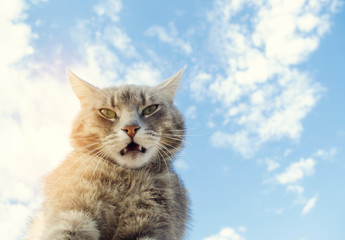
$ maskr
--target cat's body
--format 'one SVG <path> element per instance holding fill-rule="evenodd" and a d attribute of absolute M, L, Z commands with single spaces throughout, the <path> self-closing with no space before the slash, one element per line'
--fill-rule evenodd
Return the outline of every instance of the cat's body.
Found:
<path fill-rule="evenodd" d="M 127 85 L 117 88 L 99 89 L 79 79 L 74 75 L 70 73 L 70 79 L 74 90 L 81 102 L 81 110 L 74 123 L 71 138 L 74 150 L 61 165 L 46 177 L 44 190 L 45 200 L 41 210 L 33 220 L 26 239 L 33 240 L 149 240 L 155 239 L 178 240 L 183 238 L 188 218 L 188 203 L 186 191 L 178 177 L 171 168 L 171 161 L 181 147 L 184 134 L 184 127 L 183 118 L 173 104 L 173 99 L 182 71 L 155 87 Z"/>

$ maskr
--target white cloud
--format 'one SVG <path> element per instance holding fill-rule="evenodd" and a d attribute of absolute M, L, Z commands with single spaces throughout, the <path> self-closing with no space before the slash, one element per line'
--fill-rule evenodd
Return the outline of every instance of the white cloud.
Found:
<path fill-rule="evenodd" d="M 315 196 L 307 201 L 302 211 L 302 215 L 306 215 L 308 213 L 314 208 L 318 197 L 318 195 Z"/>
<path fill-rule="evenodd" d="M 317 161 L 313 158 L 309 158 L 305 159 L 300 157 L 300 160 L 295 162 L 290 163 L 285 169 L 285 170 L 277 174 L 273 173 L 264 180 L 264 184 L 270 184 L 274 185 L 278 184 L 285 188 L 286 193 L 293 194 L 294 199 L 293 204 L 299 207 L 302 205 L 304 206 L 303 215 L 309 211 L 310 209 L 314 207 L 317 197 L 317 196 L 311 199 L 307 199 L 305 196 L 305 188 L 303 185 L 303 179 L 312 176 L 315 172 L 315 168 Z M 269 208 L 268 211 L 279 214 L 281 213 L 279 209 L 283 211 L 288 208 L 281 208 L 275 209 Z M 267 163 L 267 159 L 264 161 L 259 161 L 259 163 Z M 312 155 L 315 156 L 315 154 Z"/>
<path fill-rule="evenodd" d="M 319 100 L 323 89 L 319 84 L 312 81 L 308 74 L 297 69 L 297 65 L 307 60 L 311 53 L 318 48 L 320 39 L 330 29 L 330 18 L 333 12 L 330 6 L 336 1 L 328 0 L 318 2 L 314 1 L 275 1 L 271 0 L 254 2 L 245 0 L 237 1 L 216 1 L 213 9 L 209 12 L 208 17 L 211 27 L 209 41 L 209 48 L 218 58 L 207 74 L 206 81 L 195 76 L 190 86 L 196 99 L 206 98 L 214 102 L 220 103 L 224 111 L 223 121 L 232 126 L 231 131 L 222 132 L 224 139 L 223 144 L 213 144 L 225 147 L 231 147 L 246 156 L 253 154 L 263 143 L 284 138 L 297 139 L 301 136 L 303 129 L 302 121 Z M 219 135 L 217 131 L 210 141 L 217 140 Z M 236 142 L 240 138 L 241 145 Z M 194 75 L 199 76 L 198 70 Z M 203 69 L 198 65 L 196 69 Z"/>
<path fill-rule="evenodd" d="M 289 192 L 293 192 L 295 193 L 302 194 L 304 192 L 304 188 L 302 186 L 296 185 L 290 185 L 287 187 L 287 191 Z"/>
<path fill-rule="evenodd" d="M 186 111 L 185 114 L 186 117 L 190 119 L 195 119 L 197 116 L 197 110 L 196 106 L 189 106 Z"/>
<path fill-rule="evenodd" d="M 294 183 L 302 179 L 306 176 L 311 176 L 314 172 L 314 167 L 316 163 L 312 158 L 305 159 L 301 158 L 302 159 L 298 162 L 293 163 L 288 167 L 286 168 L 284 172 L 276 176 L 276 180 L 281 184 L 283 185 L 290 184 Z"/>
<path fill-rule="evenodd" d="M 237 232 L 235 229 L 227 227 L 228 228 L 224 228 L 216 235 L 211 236 L 203 239 L 204 240 L 242 240 L 246 239 L 240 234 L 247 231 L 246 230 L 244 227 L 240 227 Z"/>
<path fill-rule="evenodd" d="M 137 54 L 135 49 L 133 45 L 132 47 L 131 40 L 127 34 L 118 27 L 113 25 L 112 26 L 106 27 L 103 34 L 102 35 L 102 39 L 106 39 L 109 43 L 117 49 L 126 54 L 124 55 L 130 57 L 137 55 L 135 54 Z"/>
<path fill-rule="evenodd" d="M 292 152 L 292 150 L 290 149 L 286 149 L 288 150 L 285 150 L 283 155 L 284 157 L 288 157 Z"/>
<path fill-rule="evenodd" d="M 22 204 L 16 204 L 4 203 L 0 202 L 0 213 L 1 211 L 0 220 L 1 226 L 0 231 L 0 235 L 1 239 L 12 240 L 14 240 L 23 239 L 24 235 L 24 231 L 22 230 L 26 229 L 27 221 L 26 223 L 25 219 L 29 220 L 28 217 L 32 210 L 28 207 Z"/>
<path fill-rule="evenodd" d="M 1 1 L 0 6 L 0 23 L 1 31 L 7 34 L 2 34 L 0 41 L 0 53 L 1 51 L 0 60 L 0 72 L 4 72 L 6 70 L 4 68 L 16 62 L 25 56 L 29 55 L 33 53 L 33 49 L 29 43 L 32 34 L 30 26 L 27 25 L 21 22 L 25 17 L 23 11 L 26 7 L 25 1 L 20 0 L 14 0 L 9 2 Z"/>
<path fill-rule="evenodd" d="M 119 14 L 123 6 L 122 5 L 122 1 L 120 0 L 105 0 L 107 1 L 103 1 L 96 5 L 95 4 L 94 10 L 97 14 L 99 17 L 105 16 L 109 18 L 113 21 L 116 22 L 120 20 Z"/>
<path fill-rule="evenodd" d="M 114 52 L 110 51 L 106 44 L 100 43 L 94 43 L 89 39 L 87 39 L 86 43 L 79 46 L 79 51 L 83 53 L 82 57 L 83 61 L 78 61 L 71 65 L 70 69 L 80 77 L 85 80 L 97 86 L 102 87 L 108 86 L 115 80 L 119 78 L 120 71 L 124 68 L 123 64 L 119 62 L 118 56 Z"/>
<path fill-rule="evenodd" d="M 131 84 L 144 85 L 142 84 L 149 85 L 154 85 L 159 83 L 162 79 L 161 72 L 157 69 L 153 68 L 150 63 L 144 62 L 135 62 L 135 63 L 129 66 L 128 67 L 125 72 L 124 79 L 125 82 Z"/>
<path fill-rule="evenodd" d="M 243 233 L 247 232 L 247 231 L 246 227 L 242 226 L 239 226 L 238 228 L 238 232 L 242 232 Z"/>
<path fill-rule="evenodd" d="M 190 88 L 191 88 L 193 97 L 197 99 L 197 100 L 201 100 L 203 97 L 203 96 L 207 95 L 208 91 L 207 84 L 209 84 L 212 80 L 212 75 L 206 72 L 202 71 L 198 71 L 198 72 L 194 74 L 192 81 L 191 79 Z"/>
<path fill-rule="evenodd" d="M 4 2 L 2 2 L 0 4 L 0 9 L 1 23 L 3 23 L 5 21 L 11 21 L 21 19 L 19 18 L 23 17 L 23 11 L 26 7 L 25 1 L 21 0 L 14 0 L 8 3 Z"/>
<path fill-rule="evenodd" d="M 82 78 L 100 87 L 105 87 L 111 85 L 118 85 L 126 83 L 133 84 L 141 84 L 154 85 L 163 80 L 161 72 L 148 61 L 143 61 L 132 42 L 131 38 L 118 26 L 117 21 L 104 24 L 102 19 L 94 20 L 100 25 L 96 32 L 90 29 L 91 23 L 89 19 L 79 20 L 79 21 L 71 30 L 72 36 L 78 47 L 79 59 L 70 66 L 70 69 Z M 119 14 L 122 7 L 121 1 L 115 0 L 109 0 L 100 3 L 96 6 L 97 14 L 111 19 L 114 15 Z M 101 14 L 103 12 L 98 9 L 108 9 L 110 5 L 115 7 L 116 13 L 112 12 Z"/>
<path fill-rule="evenodd" d="M 98 39 L 97 34 L 90 36 L 86 28 L 87 23 L 79 23 L 79 25 L 73 29 L 78 31 L 78 35 L 82 35 L 83 39 L 81 43 L 79 43 L 79 52 L 82 56 L 83 61 L 77 61 L 69 67 L 70 69 L 82 78 L 99 87 L 105 87 L 111 85 L 118 85 L 126 83 L 131 84 L 136 84 L 140 85 L 144 84 L 149 85 L 154 85 L 162 81 L 162 77 L 161 73 L 157 68 L 153 67 L 151 63 L 140 60 L 140 56 L 136 51 L 135 47 L 131 43 L 131 39 L 123 32 L 114 26 L 110 26 L 119 30 L 108 34 L 109 28 L 105 26 L 105 38 Z M 130 59 L 130 63 L 126 64 L 125 62 L 118 60 L 123 57 Z M 114 44 L 118 46 L 114 46 L 121 52 L 112 51 L 112 47 Z M 121 40 L 117 39 L 118 43 L 114 42 L 118 35 L 119 34 Z"/>
<path fill-rule="evenodd" d="M 249 157 L 257 150 L 259 146 L 253 142 L 250 138 L 249 134 L 247 131 L 243 131 L 237 132 L 233 134 L 228 134 L 224 132 L 218 131 L 216 131 L 211 137 L 210 141 L 211 141 L 212 146 L 217 147 L 226 148 L 230 146 L 241 154 L 246 157 Z"/>
<path fill-rule="evenodd" d="M 272 213 L 278 215 L 282 214 L 283 212 L 284 214 L 285 209 L 280 207 L 281 208 L 269 208 L 265 209 L 267 212 Z"/>
<path fill-rule="evenodd" d="M 190 43 L 190 42 L 184 40 L 177 35 L 179 35 L 177 30 L 174 24 L 170 22 L 168 31 L 165 27 L 160 26 L 153 26 L 149 28 L 146 32 L 146 35 L 151 36 L 149 37 L 157 36 L 159 40 L 165 43 L 167 43 L 183 51 L 186 55 L 190 55 L 192 52 L 192 47 Z"/>
<path fill-rule="evenodd" d="M 268 158 L 260 159 L 258 160 L 258 164 L 261 165 L 266 165 L 266 168 L 267 172 L 272 172 L 279 168 L 280 166 L 279 161 L 278 163 L 277 157 L 270 158 L 266 157 Z"/>
<path fill-rule="evenodd" d="M 32 0 L 30 1 L 34 4 L 38 4 L 42 2 L 47 2 L 51 0 Z"/>
<path fill-rule="evenodd" d="M 337 154 L 339 150 L 335 147 L 331 147 L 331 148 L 327 150 L 323 149 L 319 149 L 314 155 L 317 157 L 319 157 L 325 160 L 332 161 Z"/>
<path fill-rule="evenodd" d="M 285 210 L 284 208 L 277 208 L 279 209 L 275 209 L 274 213 L 278 215 L 282 214 Z"/>
<path fill-rule="evenodd" d="M 272 171 L 277 170 L 275 169 L 279 168 L 280 164 L 275 161 L 274 161 L 270 159 L 266 159 L 265 162 L 265 163 L 267 166 L 267 171 L 271 172 Z"/>

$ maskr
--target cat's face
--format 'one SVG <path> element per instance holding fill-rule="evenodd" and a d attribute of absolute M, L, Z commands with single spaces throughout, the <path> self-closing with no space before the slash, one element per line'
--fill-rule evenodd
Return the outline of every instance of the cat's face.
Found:
<path fill-rule="evenodd" d="M 80 79 L 69 71 L 69 75 L 72 87 L 81 102 L 81 109 L 73 125 L 72 133 L 71 137 L 73 146 L 78 150 L 88 153 L 90 156 L 97 155 L 102 157 L 127 168 L 141 168 L 149 162 L 155 161 L 159 164 L 167 164 L 163 161 L 170 161 L 175 153 L 180 149 L 184 134 L 184 124 L 183 119 L 180 113 L 173 104 L 173 98 L 183 71 L 183 70 L 178 73 L 161 84 L 155 87 L 143 86 L 127 85 L 102 89 L 95 87 Z"/>

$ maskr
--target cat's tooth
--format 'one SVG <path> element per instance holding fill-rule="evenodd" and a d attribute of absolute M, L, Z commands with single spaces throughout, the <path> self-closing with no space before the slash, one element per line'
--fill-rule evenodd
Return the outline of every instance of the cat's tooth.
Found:
<path fill-rule="evenodd" d="M 120 154 L 121 152 L 121 155 L 124 155 L 128 152 L 126 148 L 122 149 L 124 150 L 121 150 Z"/>

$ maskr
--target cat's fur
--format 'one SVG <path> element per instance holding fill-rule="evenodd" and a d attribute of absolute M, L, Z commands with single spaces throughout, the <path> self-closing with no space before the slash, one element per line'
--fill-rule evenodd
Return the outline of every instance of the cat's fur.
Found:
<path fill-rule="evenodd" d="M 174 172 L 171 166 L 171 162 L 176 154 L 181 148 L 184 136 L 184 122 L 180 113 L 173 104 L 173 98 L 183 71 L 182 70 L 156 87 L 129 85 L 100 89 L 80 79 L 72 73 L 68 72 L 72 87 L 81 102 L 81 109 L 74 122 L 71 137 L 71 141 L 74 149 L 67 157 L 65 161 L 45 178 L 44 185 L 44 193 L 45 199 L 40 211 L 33 220 L 26 238 L 28 240 L 163 240 L 178 240 L 183 238 L 188 218 L 188 201 L 186 191 L 178 177 Z M 101 109 L 108 109 L 116 112 L 117 116 L 111 119 L 102 115 Z M 144 115 L 144 109 L 153 105 L 157 105 L 157 109 L 153 113 Z M 144 150 L 137 146 L 128 147 L 132 141 L 145 148 Z M 135 129 L 126 128 L 126 126 L 136 126 Z M 124 154 L 123 150 L 127 147 L 129 151 Z"/>

